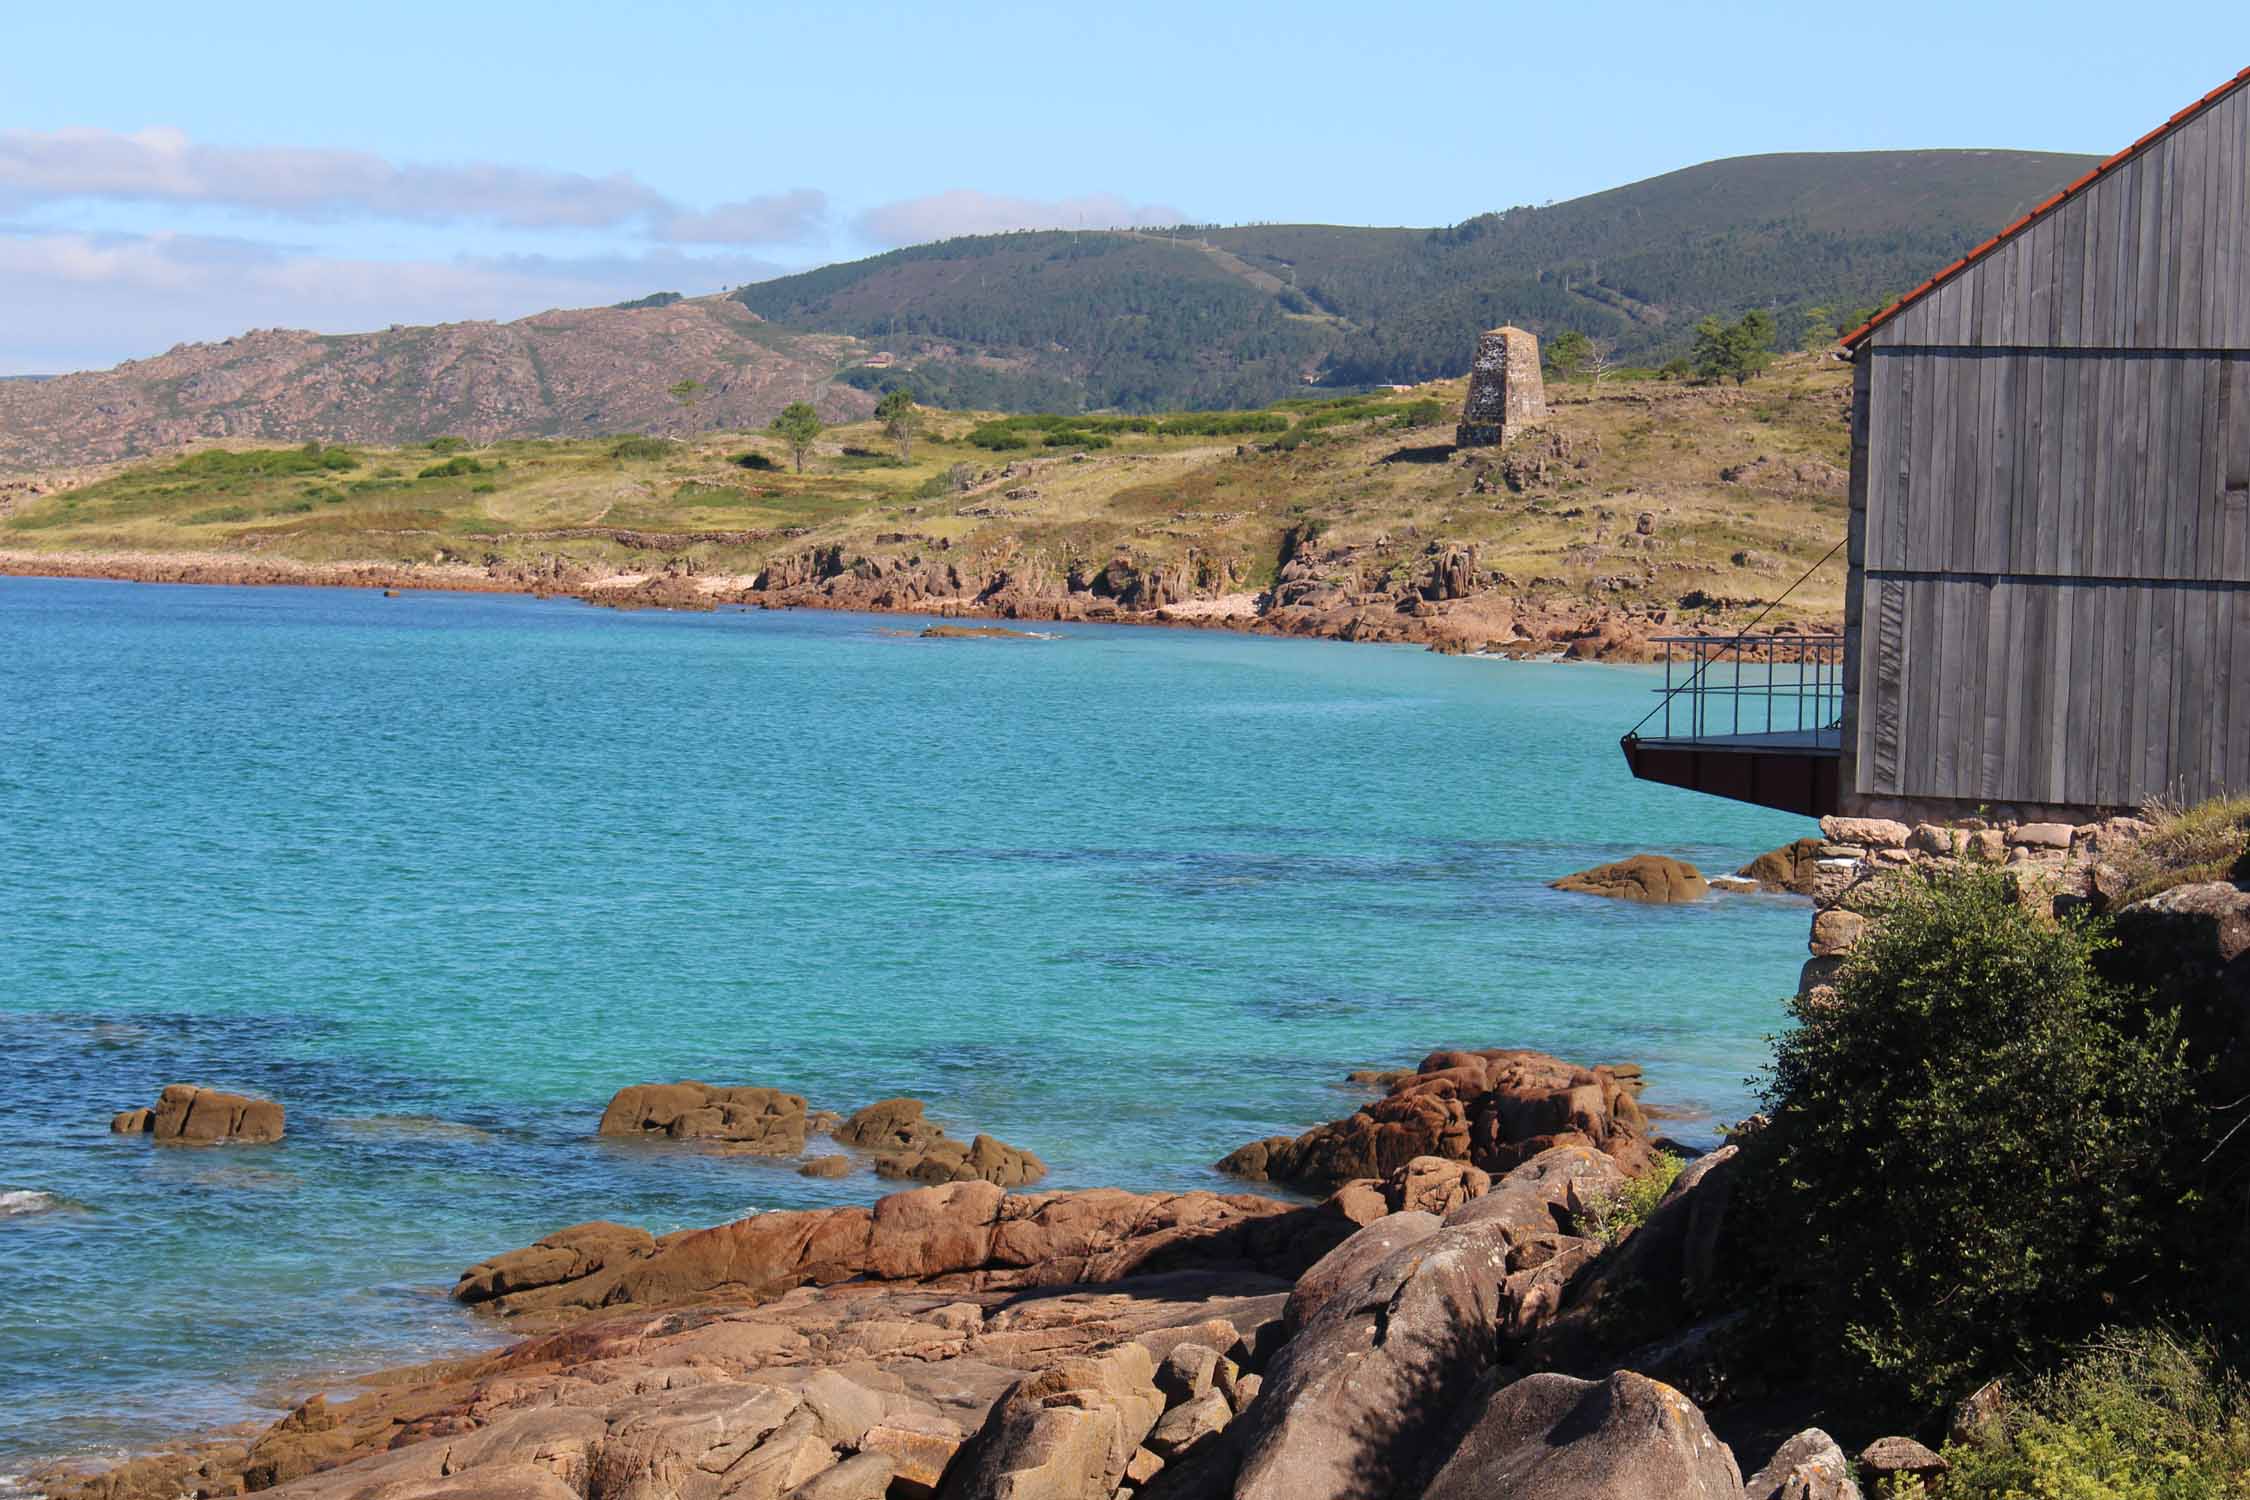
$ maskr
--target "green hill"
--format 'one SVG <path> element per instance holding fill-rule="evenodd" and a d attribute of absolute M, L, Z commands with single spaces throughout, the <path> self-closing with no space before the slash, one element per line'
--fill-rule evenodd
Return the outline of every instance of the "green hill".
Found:
<path fill-rule="evenodd" d="M 744 306 L 782 327 L 876 340 L 906 364 L 846 371 L 843 378 L 868 390 L 905 380 L 925 399 L 959 407 L 1148 409 L 1262 404 L 1300 390 L 1309 379 L 1338 388 L 1412 382 L 1461 374 L 1479 329 L 1510 321 L 1550 337 L 1569 327 L 1614 343 L 1619 358 L 1653 363 L 1683 351 L 1700 316 L 1774 308 L 1787 338 L 1804 332 L 1812 310 L 1863 307 L 1913 285 L 2086 168 L 2093 158 L 2003 150 L 1777 154 L 1717 161 L 1564 203 L 1485 214 L 1441 230 L 1309 226 L 1192 227 L 1167 232 L 1045 231 L 949 240 L 748 286 L 733 294 Z"/>

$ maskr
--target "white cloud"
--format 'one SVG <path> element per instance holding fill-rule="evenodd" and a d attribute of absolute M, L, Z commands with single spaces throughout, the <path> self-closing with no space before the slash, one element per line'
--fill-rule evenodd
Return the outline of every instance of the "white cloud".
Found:
<path fill-rule="evenodd" d="M 677 212 L 659 222 L 657 233 L 665 240 L 681 243 L 762 244 L 803 244 L 825 236 L 828 223 L 828 202 L 825 194 L 815 189 L 802 189 L 722 203 L 704 212 Z"/>
<path fill-rule="evenodd" d="M 256 326 L 347 332 L 405 323 L 514 318 L 551 308 L 602 305 L 669 288 L 693 295 L 775 274 L 782 268 L 740 255 L 689 256 L 673 251 L 605 257 L 486 257 L 417 261 L 367 260 L 302 252 L 252 241 L 172 235 L 122 236 L 19 232 L 0 235 L 0 375 L 98 368 L 184 342 L 223 338 Z"/>
<path fill-rule="evenodd" d="M 825 230 L 826 198 L 810 188 L 725 204 L 706 212 L 687 210 L 625 172 L 599 176 L 488 163 L 400 164 L 367 152 L 315 148 L 222 146 L 197 143 L 175 128 L 154 128 L 132 133 L 75 128 L 49 131 L 0 130 L 0 204 L 29 205 L 89 201 L 213 205 L 308 222 L 355 217 L 423 224 L 475 222 L 531 230 L 643 227 L 656 238 L 701 243 L 760 244 L 802 243 Z"/>
<path fill-rule="evenodd" d="M 854 229 L 869 241 L 889 246 L 908 245 L 959 236 L 1045 228 L 1090 229 L 1164 226 L 1183 222 L 1186 216 L 1168 204 L 1133 204 L 1113 194 L 1096 194 L 1057 200 L 1036 200 L 956 188 L 945 192 L 892 202 L 866 211 L 855 220 Z"/>

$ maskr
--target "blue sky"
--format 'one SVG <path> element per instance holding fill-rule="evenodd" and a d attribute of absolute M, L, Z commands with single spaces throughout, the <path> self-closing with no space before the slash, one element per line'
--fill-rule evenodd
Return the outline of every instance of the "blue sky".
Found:
<path fill-rule="evenodd" d="M 1894 4 L 1875 10 L 1801 4 L 1153 4 L 1112 6 L 474 3 L 73 5 L 0 1 L 0 374 L 94 367 L 258 325 L 353 329 L 606 302 L 661 288 L 692 293 L 948 234 L 1024 226 L 1267 220 L 1434 226 L 1493 208 L 1576 196 L 1714 158 L 1763 152 L 1961 146 L 2109 152 L 2250 63 L 2250 6 L 2193 0 L 2132 12 L 2089 4 Z"/>

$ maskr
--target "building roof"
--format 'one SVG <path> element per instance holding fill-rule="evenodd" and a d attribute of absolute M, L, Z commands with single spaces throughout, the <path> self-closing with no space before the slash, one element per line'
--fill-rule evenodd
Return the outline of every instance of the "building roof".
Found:
<path fill-rule="evenodd" d="M 2169 119 L 2121 151 L 2102 162 L 2037 205 L 2008 226 L 1883 309 L 1842 339 L 1845 348 L 1854 349 L 1881 325 L 1952 280 L 2111 173 L 2230 94 L 2250 84 L 2250 68 L 2245 68 L 2231 79 L 2172 115 Z"/>

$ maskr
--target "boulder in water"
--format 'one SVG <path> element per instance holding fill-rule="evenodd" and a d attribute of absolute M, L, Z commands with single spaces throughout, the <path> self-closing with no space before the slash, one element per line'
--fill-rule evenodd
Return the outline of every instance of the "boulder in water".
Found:
<path fill-rule="evenodd" d="M 638 1137 L 662 1136 L 674 1140 L 709 1140 L 747 1147 L 760 1152 L 789 1156 L 805 1149 L 807 1102 L 800 1096 L 772 1088 L 750 1086 L 716 1087 L 693 1080 L 670 1084 L 647 1084 L 628 1087 L 614 1095 L 599 1124 L 600 1135 Z"/>
<path fill-rule="evenodd" d="M 1652 904 L 1670 904 L 1702 900 L 1709 892 L 1710 886 L 1697 867 L 1664 855 L 1642 854 L 1565 876 L 1551 883 L 1553 889 Z"/>
<path fill-rule="evenodd" d="M 284 1133 L 284 1109 L 278 1102 L 187 1084 L 175 1084 L 164 1087 L 154 1108 L 122 1111 L 111 1118 L 112 1133 L 150 1135 L 156 1142 L 200 1145 L 269 1143 L 281 1139 Z"/>

